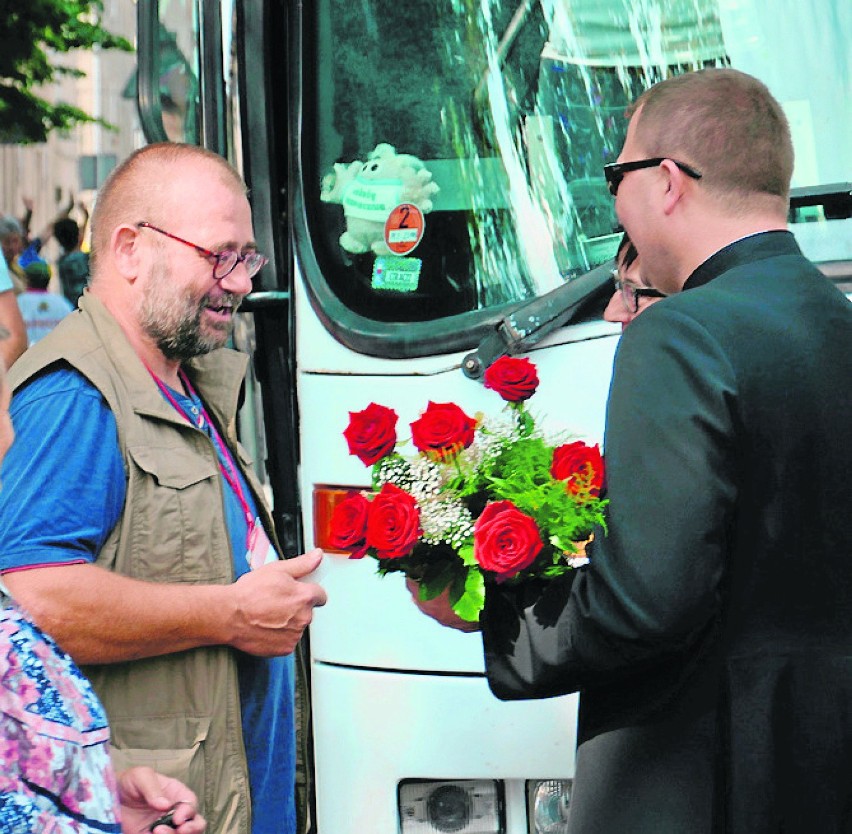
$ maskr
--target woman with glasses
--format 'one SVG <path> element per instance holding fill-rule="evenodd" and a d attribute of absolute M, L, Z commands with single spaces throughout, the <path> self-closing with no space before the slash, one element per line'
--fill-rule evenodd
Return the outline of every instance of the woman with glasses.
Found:
<path fill-rule="evenodd" d="M 614 291 L 602 317 L 607 321 L 621 323 L 623 330 L 643 310 L 665 296 L 665 294 L 647 285 L 642 278 L 636 248 L 625 232 L 619 245 L 615 260 L 617 266 L 613 271 Z"/>

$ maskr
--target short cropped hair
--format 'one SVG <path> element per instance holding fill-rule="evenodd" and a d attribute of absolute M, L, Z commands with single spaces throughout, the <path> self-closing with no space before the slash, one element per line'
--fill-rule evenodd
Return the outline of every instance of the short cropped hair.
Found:
<path fill-rule="evenodd" d="M 629 109 L 636 119 L 635 137 L 649 157 L 658 156 L 670 157 L 693 166 L 702 173 L 702 186 L 721 195 L 738 196 L 746 200 L 754 196 L 769 196 L 788 199 L 793 169 L 794 155 L 789 123 L 780 104 L 761 81 L 740 71 L 728 68 L 712 68 L 670 77 L 645 91 Z"/>
<path fill-rule="evenodd" d="M 113 170 L 99 191 L 91 219 L 91 236 L 90 269 L 94 279 L 96 275 L 99 255 L 108 245 L 111 234 L 116 227 L 124 223 L 134 224 L 143 220 L 156 223 L 166 223 L 165 219 L 160 219 L 167 192 L 180 172 L 181 165 L 193 159 L 205 159 L 213 164 L 224 182 L 238 193 L 246 194 L 246 186 L 240 174 L 224 158 L 213 152 L 190 144 L 163 142 L 142 147 L 133 153 Z M 193 195 L 187 195 L 187 200 L 191 200 Z"/>

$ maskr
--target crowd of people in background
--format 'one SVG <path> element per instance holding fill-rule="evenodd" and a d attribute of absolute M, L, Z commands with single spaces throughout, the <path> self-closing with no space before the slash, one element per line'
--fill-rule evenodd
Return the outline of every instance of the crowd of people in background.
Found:
<path fill-rule="evenodd" d="M 0 240 L 3 256 L 0 260 L 0 324 L 9 334 L 0 347 L 0 354 L 7 368 L 30 346 L 52 330 L 64 316 L 74 309 L 88 281 L 89 265 L 85 242 L 89 216 L 85 203 L 76 202 L 72 194 L 53 219 L 34 236 L 31 232 L 34 202 L 28 197 L 23 198 L 24 211 L 20 218 L 9 212 L 0 215 Z M 51 239 L 56 241 L 53 258 L 49 253 Z"/>

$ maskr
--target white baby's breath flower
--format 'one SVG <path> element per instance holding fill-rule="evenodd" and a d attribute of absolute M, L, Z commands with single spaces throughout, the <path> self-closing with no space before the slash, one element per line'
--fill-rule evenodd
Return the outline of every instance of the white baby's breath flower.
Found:
<path fill-rule="evenodd" d="M 401 457 L 396 456 L 392 456 L 383 459 L 379 464 L 376 476 L 377 482 L 379 487 L 386 483 L 390 483 L 407 490 L 411 487 L 413 479 L 410 463 Z"/>
<path fill-rule="evenodd" d="M 409 472 L 411 483 L 408 489 L 418 502 L 426 501 L 438 495 L 443 484 L 443 476 L 439 465 L 425 457 L 421 457 L 411 461 Z"/>
<path fill-rule="evenodd" d="M 445 543 L 457 550 L 473 533 L 473 519 L 467 507 L 455 496 L 443 495 L 418 502 L 423 542 L 433 545 Z"/>

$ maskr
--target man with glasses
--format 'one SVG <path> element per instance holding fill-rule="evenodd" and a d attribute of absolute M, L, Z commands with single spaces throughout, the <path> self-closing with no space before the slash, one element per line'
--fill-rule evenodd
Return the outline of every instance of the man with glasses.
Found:
<path fill-rule="evenodd" d="M 18 362 L 10 375 L 15 391 L 11 410 L 18 441 L 2 467 L 5 489 L 0 500 L 0 570 L 9 594 L 85 668 L 106 708 L 118 765 L 150 764 L 186 782 L 195 792 L 212 831 L 234 834 L 295 831 L 294 772 L 293 651 L 325 592 L 306 578 L 320 563 L 320 550 L 282 562 L 263 492 L 235 435 L 236 407 L 247 358 L 225 347 L 237 309 L 266 260 L 256 249 L 244 182 L 222 158 L 192 146 L 160 144 L 138 150 L 112 173 L 100 192 L 92 220 L 91 283 L 75 311 Z"/>
<path fill-rule="evenodd" d="M 619 162 L 607 172 L 620 222 L 635 244 L 645 276 L 668 298 L 641 313 L 620 339 L 608 403 L 606 428 L 607 528 L 597 533 L 589 564 L 530 600 L 530 589 L 489 588 L 481 621 L 489 683 L 499 698 L 532 698 L 580 690 L 579 743 L 567 831 L 573 834 L 681 834 L 843 834 L 852 825 L 852 662 L 852 526 L 850 482 L 852 471 L 852 304 L 802 254 L 786 224 L 793 156 L 790 129 L 781 106 L 760 81 L 733 69 L 713 69 L 673 77 L 644 92 L 634 105 Z"/>

